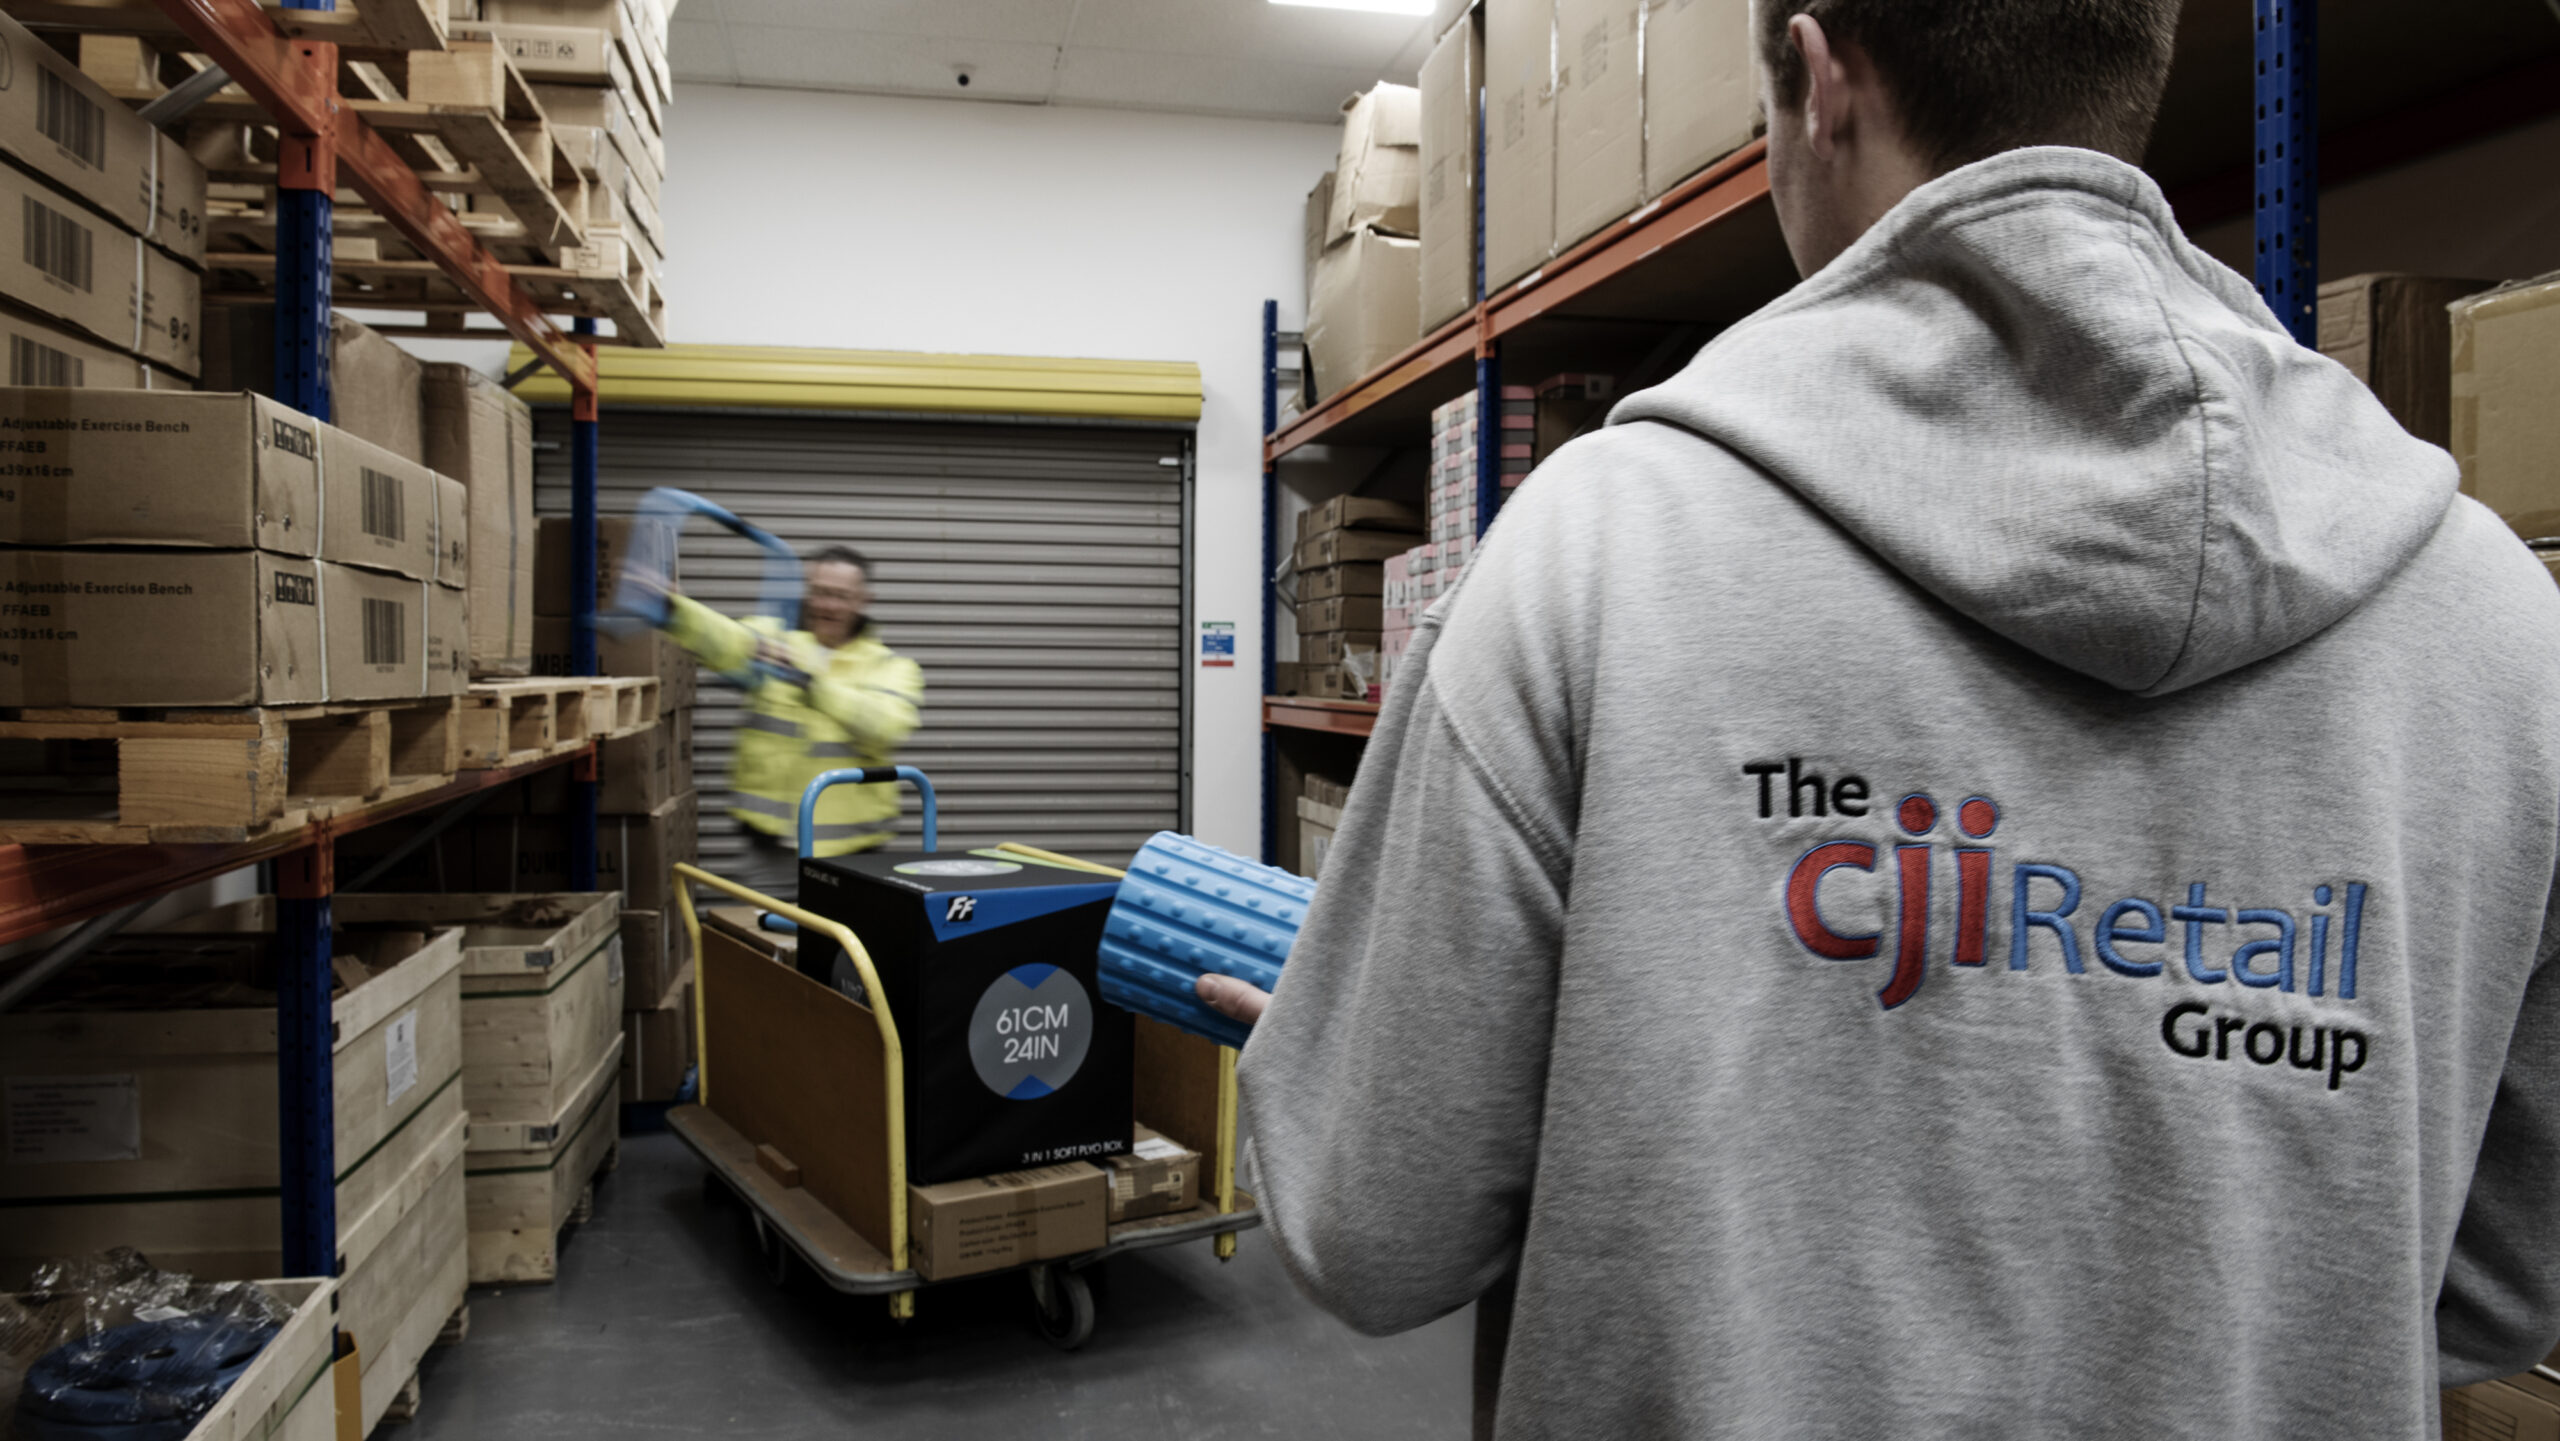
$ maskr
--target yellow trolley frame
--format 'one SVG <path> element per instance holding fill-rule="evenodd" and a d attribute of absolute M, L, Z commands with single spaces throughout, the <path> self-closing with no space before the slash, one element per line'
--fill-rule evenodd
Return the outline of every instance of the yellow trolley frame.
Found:
<path fill-rule="evenodd" d="M 674 888 L 694 966 L 698 1098 L 668 1111 L 667 1124 L 707 1164 L 710 1179 L 737 1195 L 754 1214 L 759 1236 L 780 1267 L 786 1248 L 832 1289 L 850 1294 L 887 1296 L 893 1317 L 912 1317 L 916 1292 L 930 1283 L 909 1265 L 903 1050 L 897 1025 L 867 950 L 848 927 L 689 864 L 674 865 Z M 889 1236 L 885 1255 L 806 1191 L 783 1184 L 756 1162 L 755 1143 L 709 1109 L 716 1072 L 708 1044 L 708 1010 L 716 1001 L 704 963 L 704 928 L 691 891 L 697 884 L 792 921 L 804 932 L 824 935 L 841 947 L 861 978 L 883 1052 Z M 1238 1233 L 1262 1223 L 1256 1200 L 1236 1185 L 1237 1090 L 1235 1049 L 1219 1047 L 1216 1103 L 1217 1154 L 1208 1177 L 1210 1198 L 1190 1211 L 1114 1224 L 1104 1247 L 1075 1255 L 1008 1269 L 1027 1271 L 1050 1339 L 1072 1348 L 1090 1334 L 1093 1315 L 1089 1289 L 1078 1272 L 1114 1255 L 1208 1238 L 1222 1262 L 1235 1255 Z M 998 848 L 1053 865 L 1117 877 L 1118 870 L 1016 843 Z"/>

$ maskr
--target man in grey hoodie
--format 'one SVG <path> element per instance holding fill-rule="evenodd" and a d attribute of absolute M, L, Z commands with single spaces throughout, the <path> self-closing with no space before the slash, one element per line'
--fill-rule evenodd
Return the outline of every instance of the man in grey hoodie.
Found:
<path fill-rule="evenodd" d="M 2560 592 L 2523 546 L 2344 371 L 2289 339 L 2245 282 L 2188 244 L 2137 157 L 2167 69 L 2173 0 L 1827 0 L 1758 16 L 1777 210 L 1806 279 L 1548 462 L 1507 508 L 1459 588 L 1424 618 L 1370 746 L 1304 930 L 1243 1058 L 1243 1096 L 1274 1244 L 1306 1291 L 1362 1331 L 1398 1332 L 1488 1296 L 1479 1331 L 1501 1436 L 2432 1436 L 2438 1388 L 2523 1369 L 2560 1337 L 2560 987 L 2550 906 L 2560 835 Z M 1245 1015 L 1261 997 L 1211 981 L 1203 993 Z"/>

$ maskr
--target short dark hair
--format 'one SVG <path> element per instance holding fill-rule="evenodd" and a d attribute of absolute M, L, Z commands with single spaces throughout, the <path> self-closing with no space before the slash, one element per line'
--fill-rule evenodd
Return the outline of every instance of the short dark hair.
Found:
<path fill-rule="evenodd" d="M 1874 63 L 1913 142 L 1939 173 L 2005 150 L 2030 145 L 2070 145 L 2101 151 L 2135 164 L 2142 158 L 2169 74 L 2179 0 L 1755 0 L 1758 44 L 1778 103 L 1799 104 L 1805 80 L 1803 61 L 1786 34 L 1793 15 L 1811 15 L 1834 42 L 1854 44 Z"/>
<path fill-rule="evenodd" d="M 812 567 L 832 563 L 848 564 L 860 570 L 868 581 L 873 575 L 871 563 L 859 552 L 848 546 L 836 544 L 823 548 L 812 557 L 809 563 Z"/>

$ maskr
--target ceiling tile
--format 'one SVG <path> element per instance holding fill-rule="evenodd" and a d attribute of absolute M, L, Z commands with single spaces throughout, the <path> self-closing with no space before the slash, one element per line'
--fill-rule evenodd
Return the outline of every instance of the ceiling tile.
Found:
<path fill-rule="evenodd" d="M 1217 56 L 1256 63 L 1279 61 L 1381 71 L 1418 36 L 1428 31 L 1428 19 L 1353 11 L 1278 5 L 1258 0 L 1082 0 L 1067 42 L 1071 46 L 1138 52 Z"/>
<path fill-rule="evenodd" d="M 1071 0 L 721 0 L 721 13 L 733 24 L 772 25 L 876 34 L 1057 44 L 1065 40 L 1074 5 Z"/>
<path fill-rule="evenodd" d="M 1324 122 L 1337 119 L 1340 101 L 1377 80 L 1376 70 L 1217 56 L 1183 56 L 1070 46 L 1060 61 L 1055 99 L 1059 103 Z"/>
<path fill-rule="evenodd" d="M 1045 44 L 878 34 L 841 30 L 731 23 L 728 29 L 739 84 L 1006 101 L 1038 101 L 1048 98 L 1057 61 L 1057 49 Z M 957 76 L 964 67 L 971 77 L 969 87 L 958 86 Z"/>
<path fill-rule="evenodd" d="M 681 13 L 670 25 L 667 44 L 669 66 L 677 79 L 714 83 L 734 83 L 737 77 L 726 34 L 717 21 L 689 19 Z M 699 12 L 707 16 L 708 9 Z"/>

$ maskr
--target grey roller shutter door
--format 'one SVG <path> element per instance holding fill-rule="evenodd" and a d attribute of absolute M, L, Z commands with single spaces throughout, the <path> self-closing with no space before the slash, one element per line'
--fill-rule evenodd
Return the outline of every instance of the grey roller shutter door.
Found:
<path fill-rule="evenodd" d="M 1015 840 L 1118 864 L 1155 831 L 1183 826 L 1186 431 L 745 413 L 607 411 L 600 429 L 599 502 L 603 515 L 628 513 L 652 486 L 691 489 L 773 532 L 805 556 L 830 543 L 852 544 L 876 564 L 874 619 L 885 642 L 923 667 L 929 692 L 921 728 L 899 757 L 928 771 L 940 794 L 944 850 Z M 696 779 L 701 796 L 704 864 L 715 872 L 743 846 L 726 814 L 729 762 L 742 711 L 740 692 L 705 675 L 695 715 Z M 759 551 L 702 521 L 684 533 L 683 589 L 726 614 L 751 614 L 760 590 Z M 566 412 L 546 408 L 538 417 L 537 510 L 565 516 L 569 505 Z M 902 814 L 902 845 L 917 844 L 918 812 L 911 795 Z"/>

